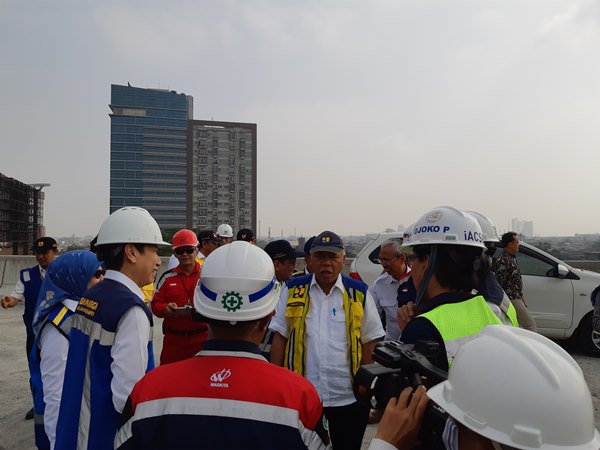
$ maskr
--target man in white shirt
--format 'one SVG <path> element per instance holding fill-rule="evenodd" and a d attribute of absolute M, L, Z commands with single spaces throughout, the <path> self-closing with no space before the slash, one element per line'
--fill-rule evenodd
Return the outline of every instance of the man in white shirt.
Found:
<path fill-rule="evenodd" d="M 410 270 L 406 262 L 406 257 L 400 251 L 403 242 L 402 238 L 392 238 L 382 242 L 378 259 L 383 268 L 383 273 L 375 280 L 370 288 L 375 304 L 380 314 L 384 313 L 385 317 L 386 329 L 385 340 L 398 340 L 401 334 L 401 330 L 398 324 L 397 315 L 399 306 L 398 301 L 398 297 L 408 296 L 412 293 L 414 297 L 407 300 L 415 301 L 416 293 L 414 286 L 410 280 Z"/>
<path fill-rule="evenodd" d="M 366 284 L 341 274 L 345 260 L 343 241 L 338 235 L 330 231 L 325 231 L 315 238 L 310 249 L 312 274 L 291 278 L 283 289 L 270 328 L 276 332 L 271 351 L 271 361 L 306 377 L 315 387 L 323 403 L 332 443 L 334 449 L 353 450 L 360 449 L 369 414 L 369 409 L 357 403 L 352 390 L 353 378 L 360 365 L 372 363 L 372 352 L 376 341 L 385 335 L 375 305 Z"/>

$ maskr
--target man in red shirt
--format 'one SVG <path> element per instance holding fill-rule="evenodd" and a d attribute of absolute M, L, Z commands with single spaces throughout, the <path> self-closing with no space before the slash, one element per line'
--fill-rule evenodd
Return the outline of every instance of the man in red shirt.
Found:
<path fill-rule="evenodd" d="M 175 255 L 179 262 L 178 266 L 166 272 L 159 281 L 157 290 L 152 300 L 151 307 L 153 312 L 157 317 L 164 318 L 163 325 L 164 340 L 160 360 L 161 365 L 183 360 L 193 356 L 200 351 L 207 338 L 207 324 L 192 320 L 194 292 L 199 280 L 201 271 L 200 264 L 195 260 L 198 253 L 198 242 L 196 234 L 192 230 L 183 229 L 175 233 L 172 240 L 172 247 Z"/>

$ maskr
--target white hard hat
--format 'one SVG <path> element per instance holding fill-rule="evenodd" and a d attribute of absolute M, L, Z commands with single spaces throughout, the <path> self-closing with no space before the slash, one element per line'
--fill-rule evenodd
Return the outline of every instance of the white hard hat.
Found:
<path fill-rule="evenodd" d="M 225 223 L 218 226 L 216 233 L 218 236 L 223 237 L 229 238 L 233 237 L 233 230 L 231 226 Z"/>
<path fill-rule="evenodd" d="M 480 227 L 474 217 L 462 211 L 452 207 L 442 206 L 429 211 L 419 218 L 411 228 L 408 235 L 404 240 L 403 248 L 407 251 L 414 246 L 421 245 L 441 244 L 448 245 L 459 245 L 485 248 L 483 241 L 483 235 Z"/>
<path fill-rule="evenodd" d="M 476 219 L 482 230 L 484 242 L 500 242 L 498 238 L 496 227 L 494 223 L 486 216 L 478 212 L 472 211 L 465 211 Z"/>
<path fill-rule="evenodd" d="M 139 207 L 130 206 L 121 208 L 110 215 L 102 224 L 99 231 L 96 245 L 133 243 L 146 244 L 153 244 L 161 246 L 169 246 L 170 244 L 163 241 L 161 232 L 157 223 L 147 210 Z"/>
<path fill-rule="evenodd" d="M 413 231 L 415 225 L 416 224 L 412 223 L 404 230 L 403 235 L 403 243 L 406 242 L 411 235 Z"/>
<path fill-rule="evenodd" d="M 449 372 L 449 379 L 428 390 L 428 396 L 459 422 L 476 433 L 498 443 L 520 449 L 556 450 L 563 449 L 597 450 L 600 446 L 600 434 L 594 426 L 594 412 L 591 396 L 580 367 L 567 352 L 550 340 L 536 333 L 518 328 L 501 325 L 490 325 L 483 330 L 480 335 L 460 348 Z"/>
<path fill-rule="evenodd" d="M 258 247 L 245 241 L 235 241 L 228 245 L 217 248 L 206 258 L 202 270 L 202 274 L 194 298 L 194 307 L 202 315 L 208 318 L 231 322 L 256 320 L 265 317 L 274 310 L 280 293 L 279 285 L 275 283 L 273 262 L 266 252 Z"/>

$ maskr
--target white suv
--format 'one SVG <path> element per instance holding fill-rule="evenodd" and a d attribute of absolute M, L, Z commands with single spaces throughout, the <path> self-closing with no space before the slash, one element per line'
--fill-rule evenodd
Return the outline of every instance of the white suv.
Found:
<path fill-rule="evenodd" d="M 537 325 L 539 333 L 553 339 L 561 340 L 574 338 L 585 352 L 600 357 L 600 333 L 593 331 L 593 312 L 595 300 L 591 296 L 594 289 L 600 285 L 600 273 L 574 268 L 551 255 L 529 244 L 521 242 L 520 249 L 517 259 L 523 277 L 524 299 Z M 381 243 L 392 237 L 401 237 L 402 233 L 382 233 L 365 245 L 351 264 L 351 276 L 362 280 L 368 284 L 372 283 L 383 270 L 377 261 Z M 499 256 L 502 249 L 498 248 L 495 256 Z"/>

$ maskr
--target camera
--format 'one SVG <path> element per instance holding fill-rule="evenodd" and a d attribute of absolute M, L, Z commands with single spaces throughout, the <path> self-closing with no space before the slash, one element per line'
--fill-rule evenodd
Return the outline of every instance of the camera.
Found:
<path fill-rule="evenodd" d="M 415 344 L 406 344 L 395 341 L 388 341 L 377 344 L 373 353 L 373 358 L 377 363 L 361 366 L 356 374 L 354 382 L 354 390 L 355 396 L 360 403 L 375 409 L 385 408 L 390 398 L 399 396 L 402 391 L 407 387 L 415 388 L 422 384 L 429 388 L 447 379 L 448 373 L 434 366 L 430 361 L 439 351 L 439 344 L 432 341 L 419 341 Z M 442 439 L 442 435 L 448 415 L 445 410 L 433 402 L 428 403 L 419 437 L 423 448 L 430 449 L 445 449 Z"/>

